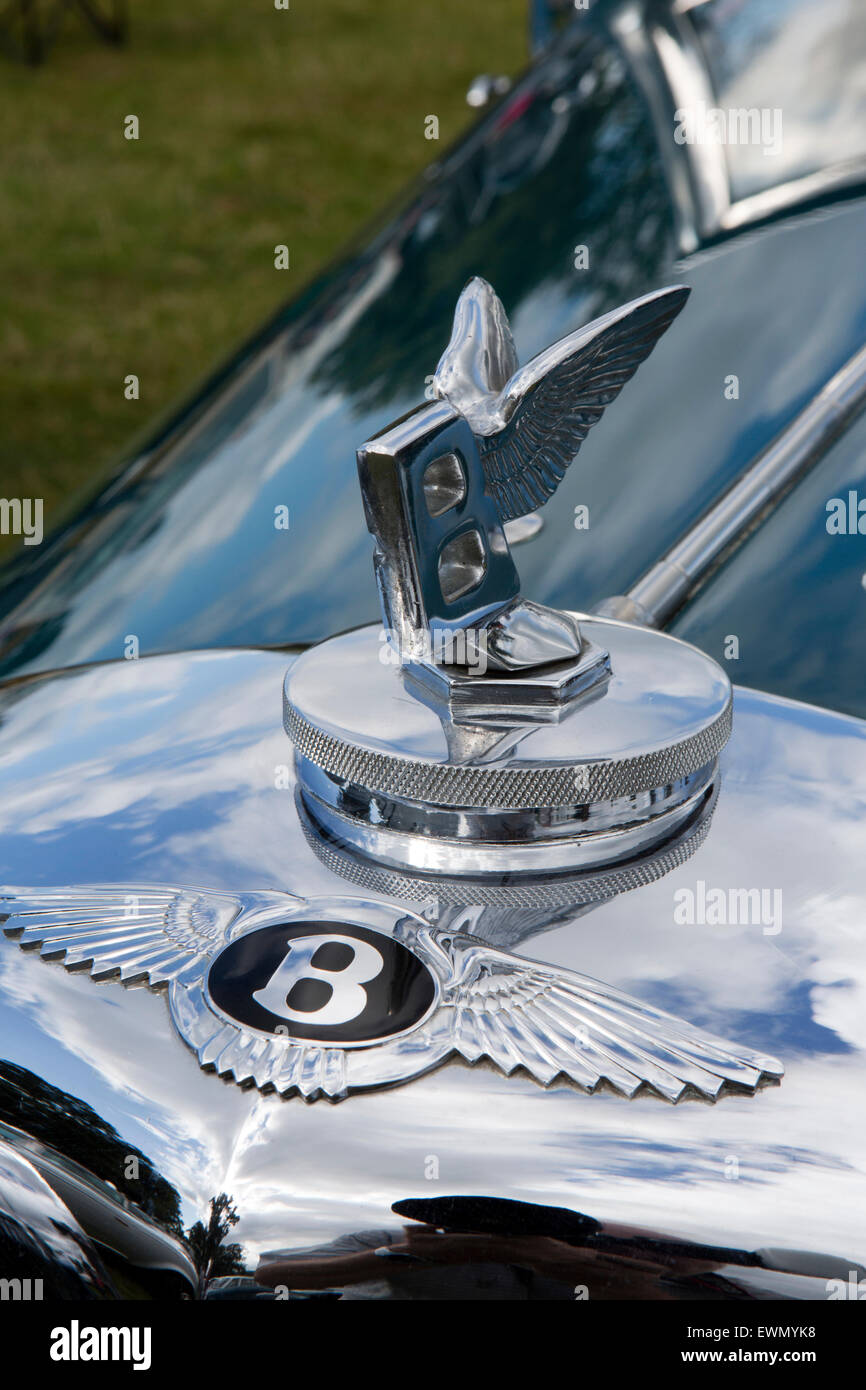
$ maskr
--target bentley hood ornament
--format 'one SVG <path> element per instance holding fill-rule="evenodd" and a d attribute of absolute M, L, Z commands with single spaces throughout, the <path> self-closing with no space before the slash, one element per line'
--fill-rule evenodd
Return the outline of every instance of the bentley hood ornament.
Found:
<path fill-rule="evenodd" d="M 458 299 L 451 340 L 431 381 L 437 402 L 363 447 L 358 460 L 369 526 L 376 540 L 376 565 L 387 628 L 409 656 L 428 633 L 452 637 L 451 665 L 472 664 L 508 671 L 536 668 L 581 655 L 580 633 L 574 618 L 519 597 L 519 580 L 503 530 L 504 522 L 529 513 L 551 498 L 589 432 L 682 308 L 690 290 L 674 286 L 642 297 L 560 340 L 520 369 L 504 308 L 489 283 L 475 276 Z M 453 653 L 456 632 L 470 643 Z"/>

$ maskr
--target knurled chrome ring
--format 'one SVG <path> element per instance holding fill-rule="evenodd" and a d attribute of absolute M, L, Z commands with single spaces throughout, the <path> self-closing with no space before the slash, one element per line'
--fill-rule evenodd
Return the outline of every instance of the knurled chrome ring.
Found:
<path fill-rule="evenodd" d="M 604 802 L 660 788 L 698 771 L 717 757 L 729 739 L 732 721 L 731 697 L 715 720 L 689 737 L 641 755 L 605 760 L 511 767 L 436 763 L 371 751 L 347 739 L 324 732 L 305 719 L 284 694 L 284 729 L 300 754 L 328 774 L 349 783 L 399 799 L 447 807 L 477 807 L 511 810 L 554 808 Z"/>
<path fill-rule="evenodd" d="M 335 843 L 315 822 L 298 791 L 295 798 L 305 838 L 319 860 L 340 877 L 364 889 L 418 903 L 436 899 L 447 905 L 475 904 L 522 912 L 534 910 L 545 912 L 564 907 L 592 906 L 656 881 L 688 861 L 701 846 L 709 830 L 720 789 L 717 781 L 704 793 L 699 806 L 682 829 L 665 846 L 639 854 L 624 863 L 596 871 L 535 877 L 525 883 L 471 881 L 434 874 L 424 875 L 380 866 Z"/>

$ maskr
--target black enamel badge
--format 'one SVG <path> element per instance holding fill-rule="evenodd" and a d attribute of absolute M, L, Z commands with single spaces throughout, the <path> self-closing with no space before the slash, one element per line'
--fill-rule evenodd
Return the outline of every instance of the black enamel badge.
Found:
<path fill-rule="evenodd" d="M 221 1012 L 243 1026 L 304 1041 L 357 1046 L 386 1039 L 414 1027 L 428 1014 L 436 999 L 436 982 L 429 968 L 406 946 L 386 935 L 357 925 L 330 921 L 317 921 L 300 924 L 268 926 L 245 935 L 223 949 L 211 964 L 207 981 L 209 997 Z"/>

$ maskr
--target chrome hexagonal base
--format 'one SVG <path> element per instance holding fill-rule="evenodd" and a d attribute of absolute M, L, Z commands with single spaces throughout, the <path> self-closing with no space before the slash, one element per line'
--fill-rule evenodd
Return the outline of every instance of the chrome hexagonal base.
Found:
<path fill-rule="evenodd" d="M 500 727 L 512 727 L 517 719 L 558 723 L 580 703 L 601 694 L 611 674 L 609 652 L 594 642 L 584 639 L 580 655 L 572 660 L 524 671 L 509 673 L 493 670 L 479 677 L 453 666 L 436 665 L 432 662 L 408 662 L 403 669 L 407 686 L 424 703 L 442 717 L 462 724 L 479 722 Z"/>

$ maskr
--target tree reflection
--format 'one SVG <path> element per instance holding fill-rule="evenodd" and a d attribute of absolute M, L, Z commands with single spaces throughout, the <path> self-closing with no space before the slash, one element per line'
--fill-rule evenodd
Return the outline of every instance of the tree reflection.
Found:
<path fill-rule="evenodd" d="M 187 1237 L 198 1267 L 202 1284 L 213 1278 L 244 1273 L 245 1267 L 240 1244 L 227 1241 L 227 1237 L 240 1219 L 231 1197 L 225 1192 L 211 1198 L 209 1219 L 206 1226 L 201 1220 L 190 1227 Z"/>

